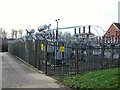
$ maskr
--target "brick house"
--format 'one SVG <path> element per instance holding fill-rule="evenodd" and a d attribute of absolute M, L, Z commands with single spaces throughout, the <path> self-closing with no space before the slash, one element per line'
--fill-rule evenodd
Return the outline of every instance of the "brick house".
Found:
<path fill-rule="evenodd" d="M 116 42 L 117 40 L 117 43 L 120 38 L 120 23 L 112 23 L 108 30 L 107 31 L 104 36 L 107 38 L 107 41 L 114 42 Z"/>

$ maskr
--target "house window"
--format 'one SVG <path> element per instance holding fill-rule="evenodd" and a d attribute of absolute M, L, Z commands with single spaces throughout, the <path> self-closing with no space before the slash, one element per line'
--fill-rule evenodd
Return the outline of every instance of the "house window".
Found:
<path fill-rule="evenodd" d="M 117 30 L 116 32 L 116 37 L 117 35 Z"/>
<path fill-rule="evenodd" d="M 108 36 L 110 36 L 110 32 L 108 32 Z"/>
<path fill-rule="evenodd" d="M 116 30 L 115 42 L 117 43 L 117 32 Z"/>

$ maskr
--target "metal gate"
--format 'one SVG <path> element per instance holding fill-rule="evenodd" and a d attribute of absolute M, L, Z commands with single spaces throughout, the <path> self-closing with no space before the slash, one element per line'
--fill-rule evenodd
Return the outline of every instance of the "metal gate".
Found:
<path fill-rule="evenodd" d="M 46 59 L 47 63 L 46 66 L 47 74 L 50 75 L 59 75 L 59 76 L 72 74 L 76 74 L 78 73 L 77 62 L 78 62 L 77 57 L 78 59 L 77 50 L 79 49 L 75 48 L 75 46 L 68 43 L 60 42 L 46 42 L 47 45 L 45 46 L 47 47 L 46 50 L 47 51 L 46 54 Z M 74 53 L 75 52 L 73 57 L 71 57 L 72 53 L 72 48 L 74 49 Z"/>

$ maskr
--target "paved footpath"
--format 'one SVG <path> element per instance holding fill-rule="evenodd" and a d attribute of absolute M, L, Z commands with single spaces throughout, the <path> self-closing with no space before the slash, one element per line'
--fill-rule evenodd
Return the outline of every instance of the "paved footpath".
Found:
<path fill-rule="evenodd" d="M 2 61 L 2 88 L 59 88 L 59 85 L 56 83 L 55 82 L 57 81 L 49 77 L 44 75 L 45 74 L 39 73 L 37 71 L 30 67 L 18 60 L 7 53 L 6 52 L 4 53 L 0 53 L 0 56 L 2 56 L 2 60 L 0 58 L 0 62 Z"/>

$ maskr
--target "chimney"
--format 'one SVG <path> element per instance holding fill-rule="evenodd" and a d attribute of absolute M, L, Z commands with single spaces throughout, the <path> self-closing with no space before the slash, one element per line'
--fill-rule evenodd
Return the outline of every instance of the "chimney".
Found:
<path fill-rule="evenodd" d="M 79 35 L 81 32 L 81 28 L 79 26 Z"/>
<path fill-rule="evenodd" d="M 76 28 L 74 28 L 74 34 L 76 34 Z"/>
<path fill-rule="evenodd" d="M 85 33 L 85 27 L 83 27 L 83 33 Z"/>
<path fill-rule="evenodd" d="M 91 33 L 91 29 L 90 31 L 91 27 L 90 24 L 88 27 L 89 31 L 89 35 Z"/>

